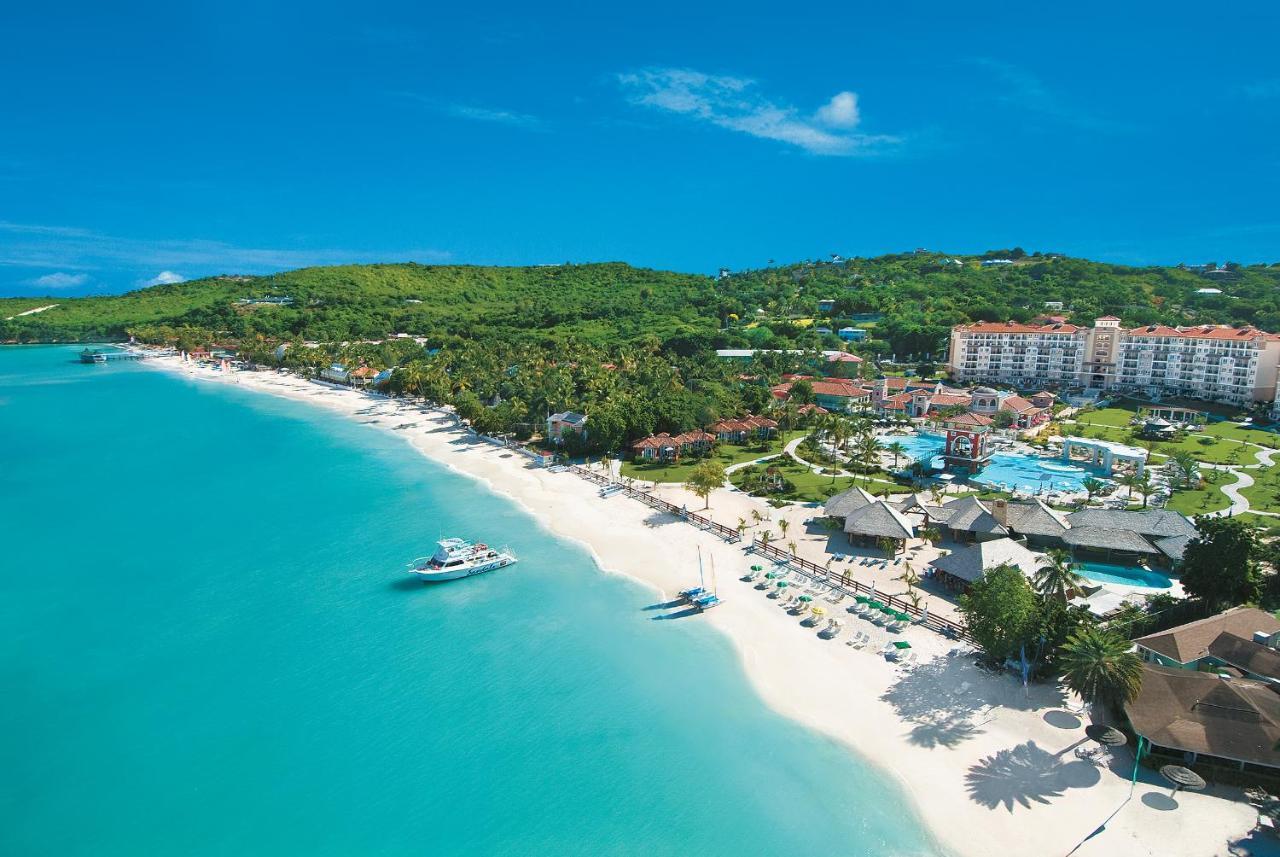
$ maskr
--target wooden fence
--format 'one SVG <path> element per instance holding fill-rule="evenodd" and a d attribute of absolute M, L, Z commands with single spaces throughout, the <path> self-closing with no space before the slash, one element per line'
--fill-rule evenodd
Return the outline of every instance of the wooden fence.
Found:
<path fill-rule="evenodd" d="M 612 488 L 657 510 L 677 516 L 702 529 L 715 533 L 731 543 L 738 543 L 742 535 L 734 529 L 622 482 L 616 481 L 603 474 L 578 465 L 568 465 L 568 470 L 585 479 L 604 488 Z M 871 587 L 852 579 L 847 572 L 842 574 L 792 554 L 788 551 L 766 542 L 757 536 L 750 547 L 751 551 L 774 561 L 788 566 L 854 595 L 872 595 Z M 942 616 L 927 613 L 902 598 L 876 592 L 873 597 L 892 608 L 914 617 L 920 625 L 955 639 L 970 639 L 963 626 Z"/>

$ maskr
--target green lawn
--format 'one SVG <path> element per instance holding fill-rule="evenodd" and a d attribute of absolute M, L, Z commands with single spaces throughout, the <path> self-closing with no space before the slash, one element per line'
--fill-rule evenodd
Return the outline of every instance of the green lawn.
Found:
<path fill-rule="evenodd" d="M 1085 424 L 1119 427 L 1127 427 L 1136 414 L 1135 410 L 1118 407 L 1109 407 L 1083 413 L 1079 413 L 1074 417 L 1078 423 Z"/>
<path fill-rule="evenodd" d="M 1264 511 L 1280 512 L 1280 466 L 1267 469 L 1259 469 L 1246 471 L 1254 480 L 1254 485 L 1242 489 L 1241 494 L 1248 499 L 1252 508 Z"/>
<path fill-rule="evenodd" d="M 624 462 L 621 467 L 621 476 L 647 481 L 662 482 L 685 482 L 702 459 L 687 458 L 677 462 Z M 782 452 L 786 443 L 807 433 L 804 429 L 781 432 L 781 438 L 770 441 L 767 446 L 759 444 L 740 445 L 736 444 L 717 444 L 712 457 L 727 466 Z"/>
<path fill-rule="evenodd" d="M 1190 516 L 1216 511 L 1227 508 L 1231 503 L 1217 485 L 1206 483 L 1202 489 L 1175 491 L 1165 508 Z"/>
<path fill-rule="evenodd" d="M 878 496 L 887 491 L 892 494 L 907 493 L 910 489 L 906 486 L 875 481 L 868 482 L 863 478 L 837 477 L 813 472 L 808 468 L 788 458 L 764 464 L 759 467 L 777 466 L 783 476 L 794 488 L 782 493 L 768 495 L 772 499 L 806 502 L 822 502 L 835 494 L 846 490 L 856 484 L 861 486 Z M 745 490 L 745 483 L 756 468 L 752 467 L 731 474 L 731 479 L 735 485 Z"/>
<path fill-rule="evenodd" d="M 1208 430 L 1204 434 L 1212 435 L 1212 442 L 1205 444 L 1208 439 L 1195 435 L 1188 435 L 1175 442 L 1163 441 L 1155 444 L 1157 462 L 1177 450 L 1189 451 L 1199 461 L 1222 464 L 1252 464 L 1256 462 L 1255 449 L 1234 436 L 1231 429 L 1222 429 L 1218 434 Z M 1100 439 L 1130 445 L 1143 446 L 1144 442 L 1134 436 L 1130 428 L 1102 422 L 1086 423 L 1077 420 L 1078 436 L 1088 439 Z M 1083 415 L 1082 420 L 1118 409 L 1106 409 L 1095 413 Z M 1267 435 L 1272 433 L 1253 430 L 1252 435 Z M 1235 428 L 1236 433 L 1245 431 Z"/>

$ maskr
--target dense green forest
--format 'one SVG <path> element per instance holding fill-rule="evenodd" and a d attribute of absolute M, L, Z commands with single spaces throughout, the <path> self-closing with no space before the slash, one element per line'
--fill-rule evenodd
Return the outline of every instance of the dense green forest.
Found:
<path fill-rule="evenodd" d="M 869 328 L 870 339 L 860 350 L 904 356 L 938 352 L 951 325 L 974 320 L 1027 320 L 1045 312 L 1046 301 L 1062 302 L 1061 314 L 1084 324 L 1101 314 L 1119 315 L 1127 324 L 1216 322 L 1280 330 L 1280 266 L 1226 264 L 1209 274 L 1178 267 L 1132 267 L 1012 250 L 963 257 L 923 252 L 861 259 L 804 262 L 732 274 L 720 279 L 634 268 L 620 263 L 516 268 L 403 264 L 312 268 L 261 277 L 216 277 L 102 297 L 0 299 L 0 341 L 106 340 L 169 334 L 184 327 L 205 331 L 216 338 L 333 341 L 381 338 L 400 332 L 431 337 L 483 338 L 500 333 L 546 343 L 575 339 L 600 344 L 647 340 L 689 354 L 711 347 L 842 347 L 837 336 L 814 331 L 851 324 Z M 263 297 L 289 297 L 290 305 L 241 303 Z M 4 319 L 48 302 L 59 306 L 34 315 Z M 1010 259 L 1012 264 L 982 267 L 983 259 Z M 831 312 L 818 312 L 819 300 L 834 301 Z"/>
<path fill-rule="evenodd" d="M 232 346 L 253 361 L 313 371 L 335 360 L 353 367 L 396 368 L 390 386 L 453 404 L 482 430 L 533 434 L 550 410 L 577 409 L 591 414 L 591 447 L 603 451 L 653 431 L 679 432 L 771 404 L 769 388 L 784 372 L 825 370 L 818 349 L 848 349 L 869 359 L 852 370 L 874 375 L 877 359 L 890 354 L 925 361 L 942 353 L 950 326 L 971 320 L 1028 320 L 1049 311 L 1086 324 L 1101 313 L 1119 315 L 1127 324 L 1217 322 L 1280 329 L 1280 266 L 1213 266 L 1211 270 L 1161 267 L 1135 268 L 1013 250 L 965 258 L 925 252 L 862 259 L 811 261 L 711 277 L 633 268 L 621 263 L 514 268 L 401 264 L 312 268 L 259 277 L 216 277 L 102 297 L 0 299 L 0 341 L 102 341 L 128 338 L 189 348 L 214 344 Z M 709 359 L 711 348 L 799 349 L 801 354 L 766 354 L 747 364 Z M 847 325 L 865 329 L 867 340 L 847 345 L 835 333 Z M 17 313 L 58 304 L 28 316 Z M 983 266 L 984 258 L 1009 261 Z"/>

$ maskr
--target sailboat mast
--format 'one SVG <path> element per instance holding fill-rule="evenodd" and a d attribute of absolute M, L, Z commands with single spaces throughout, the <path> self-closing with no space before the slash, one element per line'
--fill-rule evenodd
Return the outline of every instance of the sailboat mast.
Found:
<path fill-rule="evenodd" d="M 705 589 L 705 585 L 703 571 L 701 548 L 698 546 L 697 550 L 699 569 L 699 584 L 700 588 Z"/>

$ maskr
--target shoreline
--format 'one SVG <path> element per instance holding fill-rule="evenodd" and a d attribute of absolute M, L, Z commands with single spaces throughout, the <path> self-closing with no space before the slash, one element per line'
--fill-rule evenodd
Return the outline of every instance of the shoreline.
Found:
<path fill-rule="evenodd" d="M 826 642 L 739 576 L 760 560 L 736 546 L 622 495 L 601 499 L 596 486 L 578 476 L 534 467 L 527 458 L 458 427 L 452 414 L 409 401 L 311 381 L 276 371 L 217 371 L 165 356 L 142 361 L 191 380 L 214 381 L 317 405 L 402 437 L 423 456 L 482 483 L 492 492 L 514 502 L 548 532 L 584 546 L 602 572 L 623 576 L 666 596 L 694 580 L 698 548 L 717 570 L 723 606 L 697 617 L 728 637 L 753 689 L 772 710 L 847 747 L 857 758 L 898 782 L 930 839 L 956 857 L 1003 852 L 1010 855 L 1065 854 L 1082 842 L 1075 854 L 1205 855 L 1223 853 L 1229 840 L 1248 834 L 1257 819 L 1253 808 L 1237 800 L 1238 791 L 1219 787 L 1200 794 L 1178 794 L 1178 810 L 1166 812 L 1142 802 L 1146 794 L 1167 792 L 1148 771 L 1140 772 L 1138 789 L 1128 802 L 1132 754 L 1123 748 L 1108 768 L 1077 760 L 1072 751 L 1085 726 L 1078 700 L 1066 700 L 1054 687 L 1034 686 L 1026 692 L 1008 676 L 991 676 L 974 666 L 968 647 L 916 626 L 893 638 L 910 641 L 920 660 L 912 670 L 895 667 L 877 653 L 878 644 L 859 651 L 843 645 L 854 631 L 868 631 L 880 642 L 889 635 L 837 607 L 827 610 L 846 627 L 838 638 Z M 711 515 L 728 508 L 755 501 L 721 488 L 711 496 Z M 1085 840 L 1117 807 L 1104 835 Z"/>

